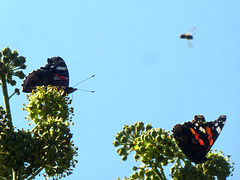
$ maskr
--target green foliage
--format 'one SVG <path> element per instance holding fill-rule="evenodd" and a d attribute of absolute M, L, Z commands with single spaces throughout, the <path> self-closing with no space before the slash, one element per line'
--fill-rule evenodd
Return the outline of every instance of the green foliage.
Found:
<path fill-rule="evenodd" d="M 72 141 L 72 134 L 70 131 L 70 121 L 69 115 L 73 113 L 73 108 L 67 108 L 62 105 L 69 105 L 70 103 L 68 97 L 63 97 L 60 91 L 53 87 L 46 88 L 40 87 L 28 96 L 29 104 L 28 106 L 27 104 L 25 110 L 32 111 L 31 115 L 35 118 L 32 119 L 33 123 L 38 122 L 31 132 L 22 130 L 19 130 L 11 132 L 9 126 L 9 122 L 5 116 L 5 110 L 0 106 L 0 128 L 1 132 L 0 137 L 0 176 L 8 179 L 12 179 L 12 169 L 17 172 L 21 172 L 21 177 L 27 177 L 42 169 L 45 169 L 44 177 L 53 177 L 56 179 L 72 174 L 73 168 L 77 162 L 74 158 L 77 154 L 77 150 Z M 36 107 L 40 107 L 38 103 L 42 102 L 41 97 L 47 102 L 53 101 L 51 103 L 54 107 L 63 107 L 63 109 L 59 108 L 59 112 L 54 111 L 52 107 L 49 107 L 49 103 L 43 104 L 41 106 L 47 105 L 50 109 L 46 108 L 42 108 L 38 112 Z M 35 108 L 31 108 L 34 100 L 35 102 Z M 35 101 L 33 97 L 38 97 L 39 101 Z M 42 91 L 46 92 L 41 95 L 40 97 Z M 54 103 L 59 103 L 58 105 L 54 105 Z M 60 113 L 65 110 L 67 112 Z"/>
<path fill-rule="evenodd" d="M 13 179 L 17 180 L 28 179 L 32 179 L 44 169 L 44 178 L 52 177 L 54 179 L 59 179 L 67 176 L 71 174 L 77 162 L 76 158 L 78 149 L 74 145 L 72 139 L 73 135 L 70 131 L 70 127 L 72 124 L 73 108 L 70 107 L 71 101 L 69 97 L 63 96 L 65 91 L 56 89 L 55 87 L 39 87 L 26 97 L 30 102 L 22 109 L 28 111 L 28 118 L 35 127 L 30 131 L 20 130 L 14 127 L 12 123 L 9 100 L 15 93 L 19 94 L 19 90 L 15 88 L 15 92 L 9 97 L 7 91 L 7 84 L 13 85 L 17 82 L 13 79 L 15 75 L 22 80 L 25 76 L 21 70 L 26 68 L 24 57 L 18 55 L 17 51 L 11 51 L 7 46 L 0 54 L 0 77 L 5 105 L 5 109 L 0 105 L 0 179 L 4 179 L 9 180 Z"/>
<path fill-rule="evenodd" d="M 117 133 L 113 145 L 117 147 L 117 152 L 119 156 L 121 156 L 123 161 L 126 161 L 129 154 L 133 151 L 135 152 L 134 157 L 135 161 L 139 161 L 143 164 L 139 167 L 133 166 L 134 173 L 128 178 L 125 177 L 124 180 L 132 180 L 136 179 L 143 180 L 165 180 L 167 179 L 162 168 L 170 163 L 174 163 L 174 165 L 171 169 L 171 176 L 173 180 L 190 180 L 194 179 L 199 180 L 213 180 L 217 179 L 220 180 L 224 180 L 230 175 L 233 170 L 233 166 L 229 164 L 229 155 L 224 158 L 222 153 L 208 153 L 207 157 L 209 160 L 204 163 L 193 166 L 191 162 L 180 150 L 177 146 L 174 139 L 172 135 L 169 135 L 169 131 L 166 132 L 164 129 L 158 128 L 154 128 L 149 124 L 144 125 L 142 121 L 129 126 L 124 124 L 123 130 Z M 184 166 L 181 165 L 181 162 L 184 163 Z"/>
<path fill-rule="evenodd" d="M 169 162 L 173 162 L 175 157 L 175 153 L 178 149 L 173 139 L 170 138 L 169 132 L 167 132 L 163 129 L 159 128 L 154 128 L 148 123 L 145 127 L 142 121 L 129 126 L 127 125 L 124 126 L 122 131 L 115 136 L 115 140 L 113 144 L 115 147 L 122 146 L 117 149 L 117 154 L 121 156 L 123 161 L 127 160 L 127 156 L 133 151 L 135 151 L 134 157 L 135 161 L 141 161 L 143 166 L 138 168 L 136 167 L 134 168 L 135 172 L 130 177 L 130 179 L 143 178 L 151 179 L 155 179 L 160 176 L 162 179 L 166 179 L 165 175 L 164 175 L 162 166 L 167 166 Z M 139 170 L 139 172 L 136 171 Z"/>
<path fill-rule="evenodd" d="M 193 179 L 200 180 L 214 180 L 216 179 L 221 180 L 225 180 L 228 176 L 232 175 L 233 169 L 234 171 L 233 165 L 230 165 L 229 160 L 229 156 L 224 157 L 224 154 L 220 151 L 218 154 L 215 150 L 215 153 L 209 152 L 211 153 L 208 153 L 207 157 L 209 160 L 204 163 L 198 164 L 195 166 L 192 165 L 190 161 L 186 161 L 184 167 L 182 167 L 179 163 L 175 163 L 175 165 L 171 170 L 171 174 L 173 178 L 173 180 L 189 180 Z"/>
<path fill-rule="evenodd" d="M 60 91 L 54 87 L 48 86 L 47 88 L 43 86 L 41 87 L 37 87 L 37 89 L 27 96 L 28 101 L 29 99 L 29 103 L 26 107 L 26 104 L 24 110 L 26 110 L 29 112 L 28 116 L 35 124 L 40 123 L 44 123 L 48 120 L 48 116 L 61 118 L 65 122 L 70 122 L 72 118 L 71 116 L 73 113 L 73 108 L 72 108 L 68 106 L 72 103 L 69 97 L 65 96 L 63 96 L 64 92 L 64 90 L 60 90 Z"/>
<path fill-rule="evenodd" d="M 72 174 L 72 167 L 74 167 L 77 162 L 74 158 L 74 156 L 77 156 L 77 149 L 71 140 L 73 135 L 70 131 L 70 127 L 72 119 L 71 115 L 73 114 L 73 108 L 69 107 L 71 103 L 68 97 L 61 95 L 65 92 L 57 90 L 57 88 L 48 86 L 47 88 L 42 86 L 33 91 L 28 97 L 29 103 L 24 110 L 26 110 L 30 113 L 28 115 L 32 121 L 32 123 L 36 124 L 35 128 L 32 131 L 33 137 L 41 142 L 41 149 L 39 152 L 41 155 L 42 160 L 42 164 L 44 164 L 45 174 L 46 177 L 61 177 Z"/>
<path fill-rule="evenodd" d="M 0 54 L 0 60 L 1 58 L 0 65 L 0 76 L 5 77 L 6 77 L 7 84 L 8 83 L 13 86 L 17 83 L 16 82 L 13 78 L 12 76 L 16 76 L 21 79 L 22 79 L 25 77 L 24 73 L 20 70 L 18 69 L 24 69 L 26 68 L 25 61 L 26 63 L 25 57 L 21 56 L 19 56 L 17 50 L 11 51 L 9 47 L 5 47 Z"/>
<path fill-rule="evenodd" d="M 11 171 L 14 169 L 14 171 L 21 171 L 21 175 L 27 174 L 31 175 L 31 172 L 34 171 L 34 166 L 35 161 L 31 161 L 36 158 L 39 147 L 40 142 L 32 138 L 32 134 L 28 131 L 20 130 L 14 131 L 10 131 L 9 122 L 5 115 L 6 114 L 1 105 L 0 107 L 1 118 L 0 121 L 0 127 L 1 131 L 0 136 L 0 171 L 0 176 L 8 179 L 12 179 Z"/>

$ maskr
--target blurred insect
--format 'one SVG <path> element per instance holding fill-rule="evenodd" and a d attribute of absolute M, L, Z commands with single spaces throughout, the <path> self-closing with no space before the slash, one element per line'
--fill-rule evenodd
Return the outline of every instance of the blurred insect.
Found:
<path fill-rule="evenodd" d="M 189 46 L 192 47 L 191 43 L 188 41 L 193 39 L 193 35 L 191 35 L 191 32 L 195 30 L 197 28 L 194 28 L 192 29 L 187 33 L 186 34 L 182 34 L 181 33 L 180 38 L 183 39 L 187 40 Z"/>

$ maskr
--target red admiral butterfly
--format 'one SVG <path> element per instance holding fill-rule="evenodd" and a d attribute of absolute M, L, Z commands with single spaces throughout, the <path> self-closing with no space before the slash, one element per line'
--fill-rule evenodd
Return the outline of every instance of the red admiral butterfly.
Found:
<path fill-rule="evenodd" d="M 60 89 L 63 89 L 67 95 L 68 94 L 73 92 L 78 89 L 76 89 L 71 87 L 69 87 L 69 76 L 67 67 L 64 61 L 61 57 L 53 57 L 47 59 L 47 64 L 39 69 L 35 71 L 35 70 L 30 73 L 25 78 L 22 85 L 22 91 L 28 93 L 29 93 L 34 89 L 36 89 L 36 86 L 42 86 L 42 85 L 46 86 L 50 85 L 55 86 Z"/>
<path fill-rule="evenodd" d="M 187 122 L 183 124 L 178 124 L 174 126 L 172 131 L 175 139 L 176 139 L 178 145 L 181 149 L 184 154 L 193 162 L 197 164 L 205 162 L 207 160 L 206 155 L 210 149 L 213 145 L 220 133 L 225 123 L 226 119 L 226 115 L 221 115 L 217 120 L 208 122 L 205 122 L 205 119 L 203 115 L 195 115 L 194 120 Z"/>

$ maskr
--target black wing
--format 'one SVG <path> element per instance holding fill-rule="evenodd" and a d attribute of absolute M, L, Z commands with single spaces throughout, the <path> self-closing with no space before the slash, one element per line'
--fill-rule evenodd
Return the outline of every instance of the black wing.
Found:
<path fill-rule="evenodd" d="M 42 86 L 43 85 L 47 86 L 49 85 L 56 86 L 57 88 L 65 90 L 66 94 L 68 94 L 73 92 L 77 89 L 71 87 L 67 87 L 69 86 L 69 75 L 67 67 L 64 61 L 61 57 L 55 57 L 51 58 L 47 58 L 47 64 L 39 69 L 30 73 L 24 80 L 22 85 L 23 91 L 27 93 L 30 92 L 38 86 Z"/>
<path fill-rule="evenodd" d="M 220 116 L 217 120 L 209 122 L 205 122 L 205 118 L 201 115 L 196 115 L 193 121 L 186 122 L 183 124 L 178 124 L 174 126 L 172 131 L 179 147 L 180 147 L 182 151 L 191 161 L 196 163 L 196 164 L 205 162 L 207 160 L 206 155 L 216 140 L 222 129 L 224 125 L 226 120 L 226 116 L 224 115 Z"/>

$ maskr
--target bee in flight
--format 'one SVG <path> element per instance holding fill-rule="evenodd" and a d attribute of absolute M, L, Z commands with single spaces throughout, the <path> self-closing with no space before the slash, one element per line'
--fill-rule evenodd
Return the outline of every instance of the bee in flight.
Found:
<path fill-rule="evenodd" d="M 181 34 L 180 37 L 182 39 L 188 40 L 187 41 L 190 47 L 192 47 L 191 43 L 188 41 L 193 39 L 193 35 L 191 35 L 191 32 L 195 30 L 197 28 L 195 28 L 191 29 L 188 33 L 184 34 Z"/>

